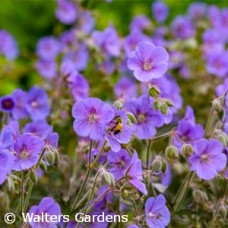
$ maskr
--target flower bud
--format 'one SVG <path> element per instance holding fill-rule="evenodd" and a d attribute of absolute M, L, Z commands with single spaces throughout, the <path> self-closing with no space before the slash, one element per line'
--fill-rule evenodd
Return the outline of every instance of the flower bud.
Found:
<path fill-rule="evenodd" d="M 38 180 L 36 173 L 33 171 L 30 172 L 30 177 L 31 181 L 35 184 L 39 181 Z"/>
<path fill-rule="evenodd" d="M 218 98 L 217 98 L 213 100 L 212 103 L 213 108 L 218 112 L 221 112 L 219 111 L 223 110 L 222 103 L 221 105 L 221 100 Z"/>
<path fill-rule="evenodd" d="M 193 148 L 191 144 L 183 144 L 181 150 L 181 152 L 185 157 L 186 158 L 190 157 L 193 151 Z"/>
<path fill-rule="evenodd" d="M 165 155 L 167 159 L 173 160 L 177 160 L 179 155 L 179 152 L 177 147 L 172 145 L 171 145 L 167 147 L 165 151 Z"/>
<path fill-rule="evenodd" d="M 225 147 L 227 144 L 227 140 L 225 134 L 219 134 L 217 137 L 218 142 L 219 140 Z"/>
<path fill-rule="evenodd" d="M 160 105 L 158 100 L 155 100 L 154 102 L 154 106 L 155 110 L 159 110 L 160 106 Z"/>
<path fill-rule="evenodd" d="M 174 105 L 172 101 L 167 99 L 166 98 L 165 103 L 166 103 L 168 107 L 173 107 Z"/>
<path fill-rule="evenodd" d="M 46 152 L 45 153 L 45 157 L 47 161 L 50 165 L 53 165 L 55 162 L 55 156 L 53 152 L 49 150 Z"/>
<path fill-rule="evenodd" d="M 200 190 L 197 189 L 193 191 L 193 197 L 196 202 L 200 204 L 204 203 L 209 200 L 208 199 L 208 198 L 206 193 Z"/>
<path fill-rule="evenodd" d="M 166 161 L 163 160 L 162 165 L 162 173 L 165 173 L 167 169 L 167 165 Z"/>
<path fill-rule="evenodd" d="M 154 86 L 153 86 L 149 88 L 148 91 L 150 96 L 153 97 L 158 97 L 158 96 L 160 93 L 160 91 L 158 87 Z"/>
<path fill-rule="evenodd" d="M 115 184 L 115 180 L 113 174 L 109 172 L 104 169 L 102 171 L 102 175 L 105 182 L 110 186 L 114 186 Z"/>
<path fill-rule="evenodd" d="M 165 115 L 167 114 L 168 108 L 167 104 L 165 103 L 163 103 L 160 108 L 161 113 Z"/>
<path fill-rule="evenodd" d="M 129 119 L 131 123 L 136 123 L 137 121 L 135 117 L 131 112 L 127 112 L 128 119 Z"/>
<path fill-rule="evenodd" d="M 163 166 L 162 158 L 160 156 L 156 156 L 153 162 L 152 163 L 152 171 L 156 173 L 158 173 L 162 171 L 162 164 Z"/>
<path fill-rule="evenodd" d="M 40 164 L 40 168 L 44 171 L 46 172 L 47 170 L 47 166 L 44 161 L 41 161 Z"/>
<path fill-rule="evenodd" d="M 55 164 L 58 164 L 59 162 L 59 155 L 58 151 L 55 150 L 53 151 L 55 159 Z"/>
<path fill-rule="evenodd" d="M 118 109 L 121 109 L 124 103 L 123 99 L 119 99 L 115 101 L 113 105 Z"/>

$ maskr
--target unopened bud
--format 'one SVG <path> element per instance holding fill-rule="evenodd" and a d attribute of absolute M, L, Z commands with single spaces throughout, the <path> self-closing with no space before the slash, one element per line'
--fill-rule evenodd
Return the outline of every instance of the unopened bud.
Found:
<path fill-rule="evenodd" d="M 109 172 L 105 171 L 103 171 L 103 177 L 106 183 L 110 186 L 114 186 L 115 184 L 115 180 L 113 174 Z"/>
<path fill-rule="evenodd" d="M 166 158 L 172 160 L 177 160 L 179 155 L 179 152 L 177 147 L 172 145 L 171 145 L 167 147 L 165 151 Z"/>
<path fill-rule="evenodd" d="M 51 165 L 55 164 L 55 156 L 53 152 L 49 150 L 46 152 L 45 153 L 45 157 L 48 163 Z"/>
<path fill-rule="evenodd" d="M 193 191 L 193 197 L 196 202 L 200 204 L 205 203 L 208 199 L 208 198 L 206 193 L 201 191 L 197 189 Z"/>
<path fill-rule="evenodd" d="M 154 86 L 153 86 L 149 88 L 148 91 L 150 96 L 154 97 L 158 97 L 158 96 L 160 93 L 160 91 L 158 87 Z"/>
<path fill-rule="evenodd" d="M 135 117 L 131 112 L 127 112 L 128 119 L 129 119 L 131 123 L 136 123 L 137 121 Z"/>
<path fill-rule="evenodd" d="M 221 111 L 223 108 L 221 102 L 222 101 L 218 98 L 217 98 L 213 100 L 212 103 L 213 108 L 218 112 L 222 112 Z"/>
<path fill-rule="evenodd" d="M 113 105 L 118 109 L 121 109 L 122 108 L 124 103 L 123 100 L 124 99 L 119 99 L 115 101 Z"/>
<path fill-rule="evenodd" d="M 168 108 L 167 104 L 165 103 L 163 103 L 160 108 L 161 113 L 165 115 L 167 114 Z"/>
<path fill-rule="evenodd" d="M 162 165 L 162 173 L 165 173 L 167 169 L 167 165 L 166 161 L 163 160 Z"/>
<path fill-rule="evenodd" d="M 193 151 L 193 148 L 191 144 L 183 144 L 182 149 L 181 147 L 181 152 L 185 157 L 186 158 L 190 157 Z"/>
<path fill-rule="evenodd" d="M 35 184 L 39 181 L 38 180 L 36 173 L 33 171 L 31 171 L 30 176 L 31 181 Z"/>
<path fill-rule="evenodd" d="M 174 106 L 173 102 L 167 99 L 166 101 L 165 99 L 165 103 L 166 103 L 168 107 L 173 107 Z"/>
<path fill-rule="evenodd" d="M 155 100 L 154 102 L 154 106 L 155 110 L 159 110 L 160 106 L 160 105 L 158 100 Z"/>
<path fill-rule="evenodd" d="M 43 161 L 41 161 L 40 164 L 40 168 L 44 171 L 46 172 L 47 170 L 47 166 L 45 162 Z"/>
<path fill-rule="evenodd" d="M 217 136 L 217 140 L 221 142 L 225 147 L 227 144 L 226 136 L 223 134 L 221 134 Z"/>
<path fill-rule="evenodd" d="M 59 162 L 59 155 L 58 151 L 55 150 L 53 151 L 55 159 L 55 164 L 58 164 Z"/>
<path fill-rule="evenodd" d="M 162 158 L 158 156 L 157 156 L 152 163 L 152 171 L 156 173 L 158 173 L 162 171 L 162 164 L 163 166 Z"/>

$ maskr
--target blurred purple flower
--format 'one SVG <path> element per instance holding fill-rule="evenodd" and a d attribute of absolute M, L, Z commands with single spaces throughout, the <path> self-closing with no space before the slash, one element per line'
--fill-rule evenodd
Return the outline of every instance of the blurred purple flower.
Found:
<path fill-rule="evenodd" d="M 131 160 L 131 164 L 130 164 L 125 172 L 125 177 L 128 183 L 132 185 L 141 192 L 145 195 L 147 195 L 147 191 L 145 185 L 142 181 L 143 181 L 143 174 L 141 161 L 138 157 L 137 153 L 135 151 L 134 153 Z"/>
<path fill-rule="evenodd" d="M 183 145 L 184 142 L 187 143 L 193 144 L 195 141 L 200 139 L 203 137 L 204 131 L 203 127 L 199 124 L 196 124 L 195 122 L 195 118 L 193 109 L 189 106 L 188 106 L 186 110 L 185 117 L 180 121 L 179 122 L 177 127 L 175 131 L 175 135 L 173 136 L 172 137 L 172 143 L 179 148 Z"/>
<path fill-rule="evenodd" d="M 190 19 L 184 16 L 177 16 L 173 21 L 171 25 L 171 29 L 173 33 L 176 38 L 184 39 L 192 37 L 195 35 L 195 29 L 193 24 Z"/>
<path fill-rule="evenodd" d="M 129 69 L 133 71 L 134 76 L 140 81 L 145 82 L 147 82 L 155 78 L 159 78 L 162 77 L 167 70 L 168 66 L 168 62 L 169 56 L 166 50 L 162 47 L 156 46 L 153 43 L 145 41 L 144 42 L 140 42 L 136 47 L 135 51 L 131 52 L 130 56 L 129 56 L 127 64 Z"/>
<path fill-rule="evenodd" d="M 154 2 L 152 5 L 152 12 L 154 17 L 157 22 L 164 22 L 166 19 L 168 15 L 169 11 L 169 10 L 166 4 L 162 2 Z"/>
<path fill-rule="evenodd" d="M 3 127 L 0 135 L 0 149 L 5 149 L 9 150 L 13 149 L 14 139 L 14 137 L 12 129 L 11 130 L 10 126 L 7 125 Z"/>
<path fill-rule="evenodd" d="M 60 44 L 58 40 L 54 37 L 50 36 L 45 36 L 47 37 L 43 37 L 38 41 L 37 45 L 36 52 L 39 57 L 44 60 L 54 60 L 60 51 Z"/>
<path fill-rule="evenodd" d="M 116 180 L 124 176 L 124 173 L 127 168 L 130 164 L 131 163 L 131 159 L 128 153 L 125 149 L 121 149 L 118 153 L 111 151 L 108 152 L 107 157 L 108 171 L 112 173 L 114 176 Z"/>
<path fill-rule="evenodd" d="M 26 110 L 25 106 L 25 102 L 27 98 L 27 93 L 24 91 L 20 89 L 17 89 L 13 91 L 12 95 L 15 101 L 15 108 L 14 108 L 12 113 L 13 117 L 15 120 L 24 119 L 28 116 L 28 112 Z"/>
<path fill-rule="evenodd" d="M 134 17 L 130 25 L 130 30 L 132 31 L 137 30 L 143 32 L 143 30 L 149 29 L 151 26 L 151 22 L 149 18 L 143 15 L 138 15 Z"/>
<path fill-rule="evenodd" d="M 113 26 L 109 26 L 108 28 L 101 32 L 102 31 L 94 31 L 92 34 L 92 38 L 104 54 L 108 54 L 112 56 L 117 57 L 120 55 L 120 51 L 121 45 L 118 35 L 114 27 Z"/>
<path fill-rule="evenodd" d="M 19 52 L 17 44 L 13 36 L 6 31 L 4 30 L 0 30 L 0 53 L 4 55 L 7 59 L 12 60 L 14 60 L 19 54 Z"/>
<path fill-rule="evenodd" d="M 195 3 L 191 3 L 188 9 L 188 14 L 190 17 L 191 18 L 197 20 L 195 19 L 200 19 L 206 15 L 207 5 L 205 3 L 201 2 L 193 2 Z"/>
<path fill-rule="evenodd" d="M 133 129 L 139 139 L 148 139 L 152 137 L 156 134 L 156 127 L 160 127 L 164 124 L 164 120 L 161 114 L 160 114 L 151 107 L 153 107 L 151 98 L 146 96 L 142 96 L 136 99 L 131 99 L 125 103 L 124 108 L 125 109 L 131 112 L 136 118 L 137 122 L 133 125 Z"/>
<path fill-rule="evenodd" d="M 13 96 L 11 95 L 7 95 L 0 98 L 0 110 L 3 112 L 8 113 L 12 113 L 13 109 L 14 110 L 16 103 L 15 105 L 15 100 Z"/>
<path fill-rule="evenodd" d="M 27 95 L 26 105 L 26 109 L 28 113 L 29 113 L 32 120 L 34 121 L 42 119 L 44 119 L 48 116 L 50 112 L 50 108 L 48 102 L 48 97 L 45 91 L 42 89 L 36 86 L 33 86 L 29 91 Z"/>
<path fill-rule="evenodd" d="M 8 175 L 11 171 L 13 167 L 14 163 L 14 158 L 13 154 L 11 154 L 8 150 L 4 150 L 0 148 L 0 174 L 1 172 L 0 179 L 0 185 L 3 184 L 6 179 Z"/>
<path fill-rule="evenodd" d="M 223 82 L 223 83 L 217 86 L 215 90 L 216 96 L 219 97 L 223 95 L 228 89 L 228 78 L 226 78 Z"/>
<path fill-rule="evenodd" d="M 36 68 L 39 73 L 43 78 L 47 79 L 51 79 L 55 77 L 56 77 L 57 73 L 57 69 L 56 71 L 57 66 L 55 61 L 49 60 L 40 60 L 36 62 Z"/>
<path fill-rule="evenodd" d="M 45 214 L 50 215 L 48 216 L 54 215 L 59 218 L 61 214 L 61 209 L 59 205 L 50 197 L 44 197 L 39 204 L 31 207 L 28 213 L 30 216 L 31 217 L 38 216 L 42 216 L 43 213 L 45 217 Z M 49 228 L 53 228 L 57 227 L 58 222 L 54 221 L 55 222 L 50 222 L 50 220 L 48 217 L 48 221 L 42 222 L 44 221 L 37 222 L 36 223 L 34 218 L 32 222 L 31 220 L 29 223 L 30 224 L 32 228 L 38 228 L 42 227 Z M 57 218 L 56 220 L 58 220 Z"/>
<path fill-rule="evenodd" d="M 210 180 L 214 178 L 217 174 L 218 172 L 223 170 L 226 166 L 227 158 L 225 154 L 223 154 L 223 144 L 218 141 L 214 139 L 209 140 L 203 139 L 198 140 L 200 141 L 195 142 L 194 147 L 194 152 L 189 158 L 190 167 L 191 171 L 196 171 L 197 175 L 201 178 L 206 180 Z"/>
<path fill-rule="evenodd" d="M 58 6 L 58 7 L 55 12 L 55 14 L 59 21 L 63 23 L 64 24 L 70 24 L 74 23 L 77 17 L 77 10 L 75 4 L 73 2 L 66 0 L 57 0 Z"/>
<path fill-rule="evenodd" d="M 226 51 L 222 52 L 218 52 L 212 53 L 207 57 L 207 64 L 206 66 L 208 73 L 212 74 L 218 77 L 225 77 L 228 72 L 228 52 Z"/>
<path fill-rule="evenodd" d="M 72 114 L 75 119 L 73 124 L 74 130 L 78 135 L 84 137 L 88 137 L 93 140 L 99 140 L 103 138 L 104 137 L 106 125 L 112 120 L 114 116 L 114 112 L 112 108 L 108 105 L 102 102 L 100 99 L 96 98 L 89 98 L 82 100 L 75 103 L 72 109 Z"/>
<path fill-rule="evenodd" d="M 93 30 L 95 23 L 95 21 L 92 15 L 89 11 L 82 11 L 78 21 L 79 29 L 81 31 L 86 32 L 84 33 L 89 33 Z"/>
<path fill-rule="evenodd" d="M 161 194 L 160 194 L 156 197 L 151 197 L 147 199 L 145 206 L 146 221 L 147 225 L 151 228 L 164 228 L 169 224 L 170 220 L 170 214 L 169 210 L 166 206 L 166 201 L 165 197 Z"/>
<path fill-rule="evenodd" d="M 137 96 L 137 90 L 136 83 L 126 77 L 121 77 L 119 81 L 116 84 L 114 88 L 114 92 L 116 97 L 119 98 L 127 99 L 133 97 L 133 98 Z"/>
<path fill-rule="evenodd" d="M 37 164 L 40 154 L 41 153 L 44 146 L 44 144 L 43 140 L 38 137 L 28 133 L 27 133 L 18 137 L 14 145 L 15 156 L 15 160 L 13 169 L 17 171 L 20 171 L 28 169 Z"/>
<path fill-rule="evenodd" d="M 52 128 L 45 120 L 38 120 L 30 123 L 28 123 L 24 126 L 23 133 L 30 133 L 34 135 L 35 136 L 37 136 L 42 139 L 45 139 L 49 133 L 51 133 L 53 129 Z"/>

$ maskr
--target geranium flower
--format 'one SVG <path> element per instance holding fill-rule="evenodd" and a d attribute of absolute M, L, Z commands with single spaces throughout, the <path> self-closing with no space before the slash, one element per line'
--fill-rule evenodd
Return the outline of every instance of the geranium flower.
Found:
<path fill-rule="evenodd" d="M 226 155 L 223 152 L 223 144 L 218 141 L 214 139 L 210 140 L 202 139 L 194 143 L 194 152 L 189 158 L 190 168 L 192 171 L 196 171 L 196 174 L 201 178 L 206 180 L 210 180 L 214 178 L 217 174 L 218 172 L 223 170 L 224 169 L 226 165 L 227 159 Z"/>
<path fill-rule="evenodd" d="M 170 220 L 170 213 L 167 207 L 166 206 L 166 201 L 165 197 L 161 194 L 160 194 L 156 197 L 151 197 L 147 199 L 145 206 L 146 221 L 147 225 L 151 228 L 163 228 L 169 224 Z"/>
<path fill-rule="evenodd" d="M 169 10 L 166 4 L 162 2 L 154 2 L 152 5 L 152 12 L 154 17 L 157 22 L 161 22 L 165 21 L 168 15 L 169 11 Z"/>
<path fill-rule="evenodd" d="M 135 51 L 132 51 L 130 55 L 129 56 L 127 63 L 129 69 L 133 71 L 134 76 L 140 81 L 145 82 L 147 82 L 153 79 L 162 77 L 167 70 L 168 66 L 168 62 L 169 56 L 166 50 L 162 47 L 156 46 L 153 43 L 145 41 L 144 42 L 140 42 L 136 47 Z"/>
<path fill-rule="evenodd" d="M 85 137 L 89 137 L 90 139 L 97 140 L 102 139 L 104 135 L 106 126 L 113 118 L 114 116 L 114 112 L 112 108 L 108 105 L 104 103 L 99 99 L 97 98 L 89 98 L 82 100 L 75 103 L 72 110 L 72 114 L 75 119 L 73 126 L 76 133 L 80 136 Z"/>

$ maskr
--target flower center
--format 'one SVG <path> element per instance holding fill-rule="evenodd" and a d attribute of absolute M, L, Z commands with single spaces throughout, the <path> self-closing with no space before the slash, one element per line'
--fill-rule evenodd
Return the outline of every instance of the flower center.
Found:
<path fill-rule="evenodd" d="M 210 158 L 205 154 L 202 154 L 201 158 L 201 162 L 208 163 L 210 162 Z"/>
<path fill-rule="evenodd" d="M 143 70 L 148 71 L 152 69 L 152 63 L 148 61 L 146 61 L 143 65 Z"/>
<path fill-rule="evenodd" d="M 148 213 L 148 218 L 155 218 L 156 220 L 161 218 L 161 214 L 158 214 L 156 215 L 151 212 Z"/>
<path fill-rule="evenodd" d="M 33 101 L 32 100 L 31 105 L 33 108 L 37 108 L 38 107 L 38 103 L 35 101 Z"/>
<path fill-rule="evenodd" d="M 23 143 L 21 151 L 20 156 L 21 159 L 25 159 L 29 157 L 30 154 L 29 153 L 25 145 Z"/>
<path fill-rule="evenodd" d="M 141 123 L 145 122 L 146 118 L 146 115 L 141 113 L 140 112 L 137 116 L 137 120 L 140 124 Z"/>
<path fill-rule="evenodd" d="M 11 110 L 14 106 L 15 105 L 13 100 L 11 98 L 7 98 L 3 100 L 2 103 L 2 107 L 7 110 Z"/>
<path fill-rule="evenodd" d="M 92 123 L 96 122 L 96 121 L 98 118 L 96 114 L 94 113 L 90 115 L 89 118 L 89 122 Z"/>

